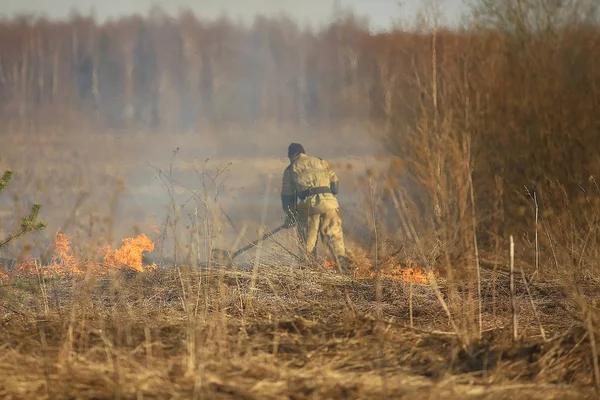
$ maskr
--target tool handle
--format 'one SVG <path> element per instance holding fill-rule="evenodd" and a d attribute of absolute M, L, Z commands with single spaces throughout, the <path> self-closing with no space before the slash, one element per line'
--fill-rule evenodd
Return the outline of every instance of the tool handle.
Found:
<path fill-rule="evenodd" d="M 280 231 L 286 228 L 286 224 L 284 224 L 280 226 L 269 232 L 265 234 L 261 237 L 250 243 L 249 244 L 233 253 L 232 258 L 233 258 L 246 251 L 255 246 L 260 242 L 274 235 Z"/>

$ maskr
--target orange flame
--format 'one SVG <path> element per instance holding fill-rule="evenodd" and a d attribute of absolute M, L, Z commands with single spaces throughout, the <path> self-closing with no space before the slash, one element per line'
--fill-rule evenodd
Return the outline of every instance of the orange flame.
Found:
<path fill-rule="evenodd" d="M 430 282 L 433 278 L 433 273 L 425 271 L 418 267 L 408 267 L 403 269 L 401 265 L 397 265 L 391 268 L 385 268 L 381 271 L 381 275 L 386 278 L 394 280 L 401 280 L 410 283 L 422 284 L 426 284 Z M 375 277 L 375 272 L 371 272 L 371 277 Z"/>
<path fill-rule="evenodd" d="M 404 266 L 396 261 L 392 259 L 379 271 L 382 277 L 389 279 L 411 283 L 420 284 L 427 284 L 431 282 L 437 274 L 432 273 L 425 270 L 413 262 L 407 262 L 408 265 Z M 373 271 L 371 271 L 369 276 L 373 277 L 377 274 Z"/>
<path fill-rule="evenodd" d="M 411 263 L 412 266 L 408 267 L 404 267 L 400 264 L 392 260 L 381 268 L 380 275 L 383 279 L 389 279 L 393 280 L 419 284 L 427 284 L 431 282 L 434 277 L 439 274 L 430 272 L 418 267 L 415 263 Z M 354 273 L 356 279 L 367 278 L 371 279 L 375 278 L 377 273 L 373 265 L 371 265 L 365 259 L 365 262 L 357 263 Z M 326 260 L 322 260 L 322 266 L 327 270 L 335 269 L 336 265 L 335 261 Z"/>
<path fill-rule="evenodd" d="M 105 264 L 112 265 L 125 265 L 133 269 L 141 272 L 143 271 L 142 262 L 142 253 L 145 251 L 154 251 L 154 243 L 145 234 L 141 234 L 135 238 L 126 238 L 122 240 L 122 246 L 117 250 L 111 253 L 109 245 L 104 249 L 105 253 Z"/>
<path fill-rule="evenodd" d="M 48 265 L 36 265 L 36 259 L 31 257 L 26 258 L 21 264 L 19 269 L 21 272 L 36 273 L 40 273 L 44 275 L 58 275 L 63 276 L 76 274 L 77 275 L 84 273 L 78 266 L 70 246 L 71 242 L 71 237 L 58 231 L 52 245 L 54 248 L 54 255 L 51 261 Z"/>
<path fill-rule="evenodd" d="M 55 262 L 60 260 L 63 265 L 70 266 L 75 266 L 75 258 L 72 253 L 72 250 L 70 246 L 71 242 L 71 239 L 68 235 L 58 232 L 56 236 L 54 241 L 54 245 L 56 252 L 56 256 L 54 259 Z"/>
<path fill-rule="evenodd" d="M 20 271 L 29 272 L 35 272 L 35 262 L 36 260 L 32 257 L 28 257 L 24 259 L 20 265 L 19 269 Z"/>
<path fill-rule="evenodd" d="M 134 238 L 126 238 L 122 240 L 122 246 L 113 252 L 110 250 L 110 246 L 106 246 L 103 251 L 105 258 L 103 263 L 89 262 L 82 260 L 78 261 L 73 253 L 71 246 L 71 239 L 69 235 L 58 232 L 56 235 L 52 245 L 54 251 L 54 255 L 48 265 L 43 265 L 37 264 L 37 260 L 32 257 L 27 257 L 20 265 L 19 271 L 24 273 L 35 274 L 68 276 L 69 275 L 81 275 L 85 271 L 80 267 L 85 264 L 87 269 L 93 269 L 94 273 L 104 274 L 108 272 L 110 268 L 130 268 L 142 272 L 149 269 L 155 269 L 156 266 L 142 267 L 142 253 L 145 251 L 154 251 L 154 244 L 146 235 L 142 234 Z M 0 271 L 0 280 L 4 279 L 4 273 Z"/>

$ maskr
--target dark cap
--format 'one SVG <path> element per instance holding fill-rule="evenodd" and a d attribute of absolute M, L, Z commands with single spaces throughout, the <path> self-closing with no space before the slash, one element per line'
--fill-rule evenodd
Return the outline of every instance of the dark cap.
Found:
<path fill-rule="evenodd" d="M 293 157 L 301 153 L 305 153 L 304 147 L 301 144 L 297 143 L 291 143 L 288 148 L 288 157 Z"/>

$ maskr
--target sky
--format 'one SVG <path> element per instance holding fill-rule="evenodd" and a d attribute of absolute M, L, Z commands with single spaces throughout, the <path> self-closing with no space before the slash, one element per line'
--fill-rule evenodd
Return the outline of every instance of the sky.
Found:
<path fill-rule="evenodd" d="M 81 13 L 88 16 L 92 9 L 98 21 L 103 21 L 108 18 L 137 13 L 145 14 L 155 4 L 168 12 L 175 13 L 180 9 L 190 8 L 201 18 L 218 17 L 224 11 L 235 20 L 239 17 L 249 21 L 257 14 L 277 14 L 282 12 L 303 23 L 321 24 L 326 23 L 334 8 L 335 0 L 100 0 L 2 0 L 2 9 L 0 13 L 3 17 L 12 17 L 15 13 L 44 14 L 52 19 L 68 17 L 72 10 L 76 9 Z M 390 28 L 394 20 L 408 20 L 425 4 L 425 0 L 337 0 L 344 7 L 350 7 L 359 15 L 368 17 L 372 28 L 377 30 Z M 463 10 L 463 0 L 441 0 L 440 9 L 445 18 L 442 22 L 451 24 L 458 21 Z"/>

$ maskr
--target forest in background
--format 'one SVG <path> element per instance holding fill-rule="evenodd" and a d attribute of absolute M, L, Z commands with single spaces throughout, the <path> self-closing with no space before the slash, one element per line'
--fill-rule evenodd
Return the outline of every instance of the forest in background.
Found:
<path fill-rule="evenodd" d="M 229 125 L 247 126 L 262 122 L 316 124 L 334 124 L 341 119 L 381 118 L 385 101 L 388 69 L 404 68 L 390 58 L 391 44 L 399 41 L 408 51 L 413 46 L 423 44 L 423 38 L 395 34 L 371 35 L 360 19 L 350 14 L 334 22 L 326 29 L 316 32 L 301 28 L 292 19 L 257 17 L 251 26 L 243 26 L 225 18 L 212 21 L 203 21 L 189 11 L 174 18 L 154 8 L 146 17 L 138 15 L 100 24 L 90 17 L 75 16 L 69 21 L 57 22 L 23 17 L 0 24 L 0 83 L 2 116 L 8 120 L 42 118 L 52 109 L 52 114 L 84 120 L 95 129 L 138 129 L 192 131 L 206 125 L 217 128 Z"/>

